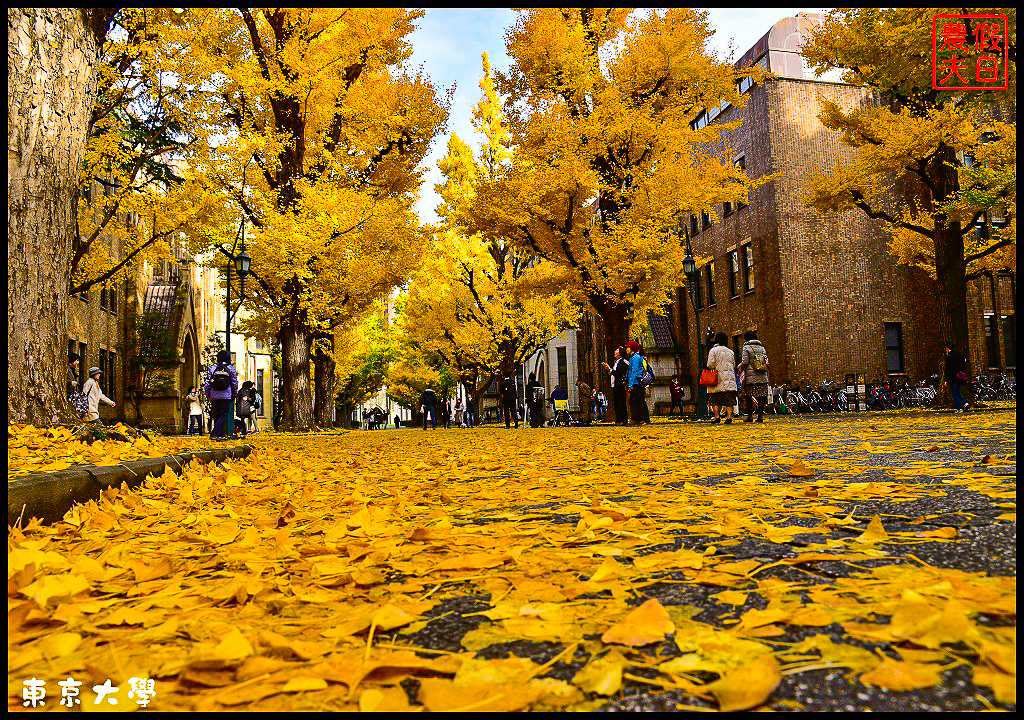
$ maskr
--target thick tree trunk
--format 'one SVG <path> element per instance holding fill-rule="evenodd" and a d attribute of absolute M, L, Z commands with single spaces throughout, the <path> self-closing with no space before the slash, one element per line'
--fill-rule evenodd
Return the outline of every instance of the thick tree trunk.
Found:
<path fill-rule="evenodd" d="M 46 425 L 74 418 L 66 397 L 68 271 L 73 233 L 72 212 L 89 122 L 95 99 L 99 58 L 96 30 L 106 28 L 101 19 L 94 28 L 83 10 L 72 8 L 8 8 L 8 114 L 9 125 L 8 244 L 8 420 Z"/>
<path fill-rule="evenodd" d="M 969 338 L 965 247 L 960 223 L 947 223 L 942 215 L 936 217 L 934 240 L 936 275 L 940 290 L 938 301 L 939 318 L 937 319 L 943 341 L 950 341 L 967 360 L 968 376 L 972 375 L 972 360 Z M 959 188 L 955 151 L 942 143 L 933 161 L 936 191 L 935 200 L 938 205 L 953 195 Z M 970 391 L 969 383 L 965 390 Z"/>
<path fill-rule="evenodd" d="M 314 418 L 317 425 L 324 428 L 332 427 L 334 418 L 335 378 L 335 370 L 336 362 L 331 354 L 318 345 L 313 354 L 315 399 L 313 413 Z"/>
<path fill-rule="evenodd" d="M 284 319 L 278 336 L 282 346 L 282 428 L 289 431 L 305 431 L 310 429 L 314 423 L 312 400 L 310 392 L 310 367 L 312 340 L 312 333 L 299 316 Z"/>
<path fill-rule="evenodd" d="M 599 347 L 603 347 L 605 357 L 599 358 L 598 362 L 607 362 L 610 366 L 613 361 L 615 349 L 624 344 L 630 339 L 628 335 L 631 324 L 631 307 L 624 305 L 612 305 L 598 304 L 592 299 L 604 328 L 603 338 L 598 338 Z M 610 375 L 602 369 L 600 376 L 600 388 L 608 399 L 608 416 L 613 423 L 621 420 L 615 416 L 615 404 L 613 400 L 613 390 L 611 384 Z"/>

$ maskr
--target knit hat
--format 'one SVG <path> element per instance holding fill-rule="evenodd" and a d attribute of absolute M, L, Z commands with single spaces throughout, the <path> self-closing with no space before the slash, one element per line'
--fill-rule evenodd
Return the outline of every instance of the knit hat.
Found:
<path fill-rule="evenodd" d="M 90 367 L 88 371 L 88 375 L 91 376 L 97 373 L 101 373 L 101 368 L 93 366 L 95 367 Z"/>

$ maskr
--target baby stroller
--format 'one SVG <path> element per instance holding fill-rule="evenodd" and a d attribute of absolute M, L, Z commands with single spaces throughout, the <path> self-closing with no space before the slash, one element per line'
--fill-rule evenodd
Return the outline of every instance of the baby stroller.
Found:
<path fill-rule="evenodd" d="M 565 426 L 574 426 L 578 424 L 572 417 L 568 410 L 568 399 L 557 399 L 552 402 L 554 402 L 555 413 L 553 418 L 548 423 L 548 427 L 556 427 L 561 420 Z"/>

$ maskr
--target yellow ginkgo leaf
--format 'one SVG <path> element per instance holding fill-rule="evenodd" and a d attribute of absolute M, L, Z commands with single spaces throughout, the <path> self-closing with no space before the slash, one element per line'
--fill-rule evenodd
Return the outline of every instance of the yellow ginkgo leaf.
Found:
<path fill-rule="evenodd" d="M 665 635 L 674 631 L 676 627 L 658 600 L 652 598 L 647 601 L 626 615 L 624 619 L 607 630 L 601 637 L 602 642 L 635 646 L 647 645 L 662 640 Z"/>

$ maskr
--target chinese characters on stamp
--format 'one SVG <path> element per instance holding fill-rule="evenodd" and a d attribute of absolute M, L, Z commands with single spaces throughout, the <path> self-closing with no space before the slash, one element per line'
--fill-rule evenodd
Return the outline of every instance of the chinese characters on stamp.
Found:
<path fill-rule="evenodd" d="M 1005 15 L 966 14 L 962 15 L 937 15 L 933 17 L 932 62 L 933 88 L 944 90 L 1008 89 L 1008 22 Z"/>

